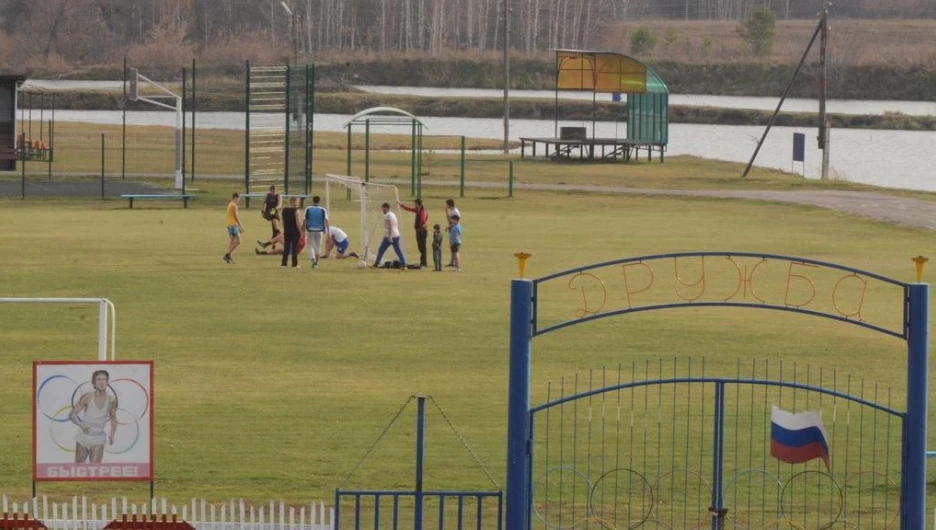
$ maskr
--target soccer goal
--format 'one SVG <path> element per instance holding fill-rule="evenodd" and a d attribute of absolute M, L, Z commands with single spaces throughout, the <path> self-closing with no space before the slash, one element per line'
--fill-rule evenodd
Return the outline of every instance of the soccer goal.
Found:
<path fill-rule="evenodd" d="M 350 235 L 360 233 L 360 256 L 369 262 L 375 257 L 384 233 L 384 221 L 381 209 L 382 203 L 389 203 L 400 224 L 401 234 L 400 244 L 405 254 L 403 219 L 399 205 L 399 194 L 396 186 L 371 182 L 365 182 L 360 178 L 341 175 L 327 174 L 324 179 L 325 189 L 325 206 L 328 211 L 331 224 L 340 227 Z"/>

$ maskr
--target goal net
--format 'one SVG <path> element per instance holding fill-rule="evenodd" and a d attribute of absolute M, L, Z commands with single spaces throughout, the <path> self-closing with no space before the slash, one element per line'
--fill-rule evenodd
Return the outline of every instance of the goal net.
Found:
<path fill-rule="evenodd" d="M 366 183 L 360 178 L 341 175 L 327 174 L 324 179 L 325 189 L 325 206 L 329 213 L 330 223 L 344 230 L 352 240 L 352 246 L 359 245 L 361 257 L 369 262 L 375 258 L 384 234 L 384 221 L 381 209 L 382 203 L 389 203 L 398 220 L 401 234 L 400 245 L 406 255 L 403 233 L 403 219 L 399 205 L 399 195 L 397 186 L 370 182 Z M 358 242 L 352 239 L 359 233 Z"/>

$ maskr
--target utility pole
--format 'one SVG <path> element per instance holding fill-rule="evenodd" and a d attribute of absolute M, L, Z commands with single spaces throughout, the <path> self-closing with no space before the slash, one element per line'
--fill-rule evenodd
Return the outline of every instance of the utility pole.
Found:
<path fill-rule="evenodd" d="M 296 23 L 296 18 L 294 13 L 287 3 L 281 0 L 280 4 L 284 11 L 289 15 L 290 19 L 291 42 L 293 50 L 294 65 L 298 65 L 298 37 Z"/>
<path fill-rule="evenodd" d="M 821 174 L 821 180 L 827 180 L 829 167 L 829 131 L 828 122 L 826 114 L 827 72 L 827 52 L 828 30 L 828 4 L 822 8 L 820 16 L 820 67 L 819 90 L 819 101 L 818 148 L 822 151 Z"/>
<path fill-rule="evenodd" d="M 504 70 L 504 136 L 503 151 L 506 155 L 509 151 L 509 119 L 510 114 L 509 99 L 509 83 L 510 79 L 509 68 L 509 13 L 510 13 L 508 0 L 503 0 L 503 18 L 504 48 L 503 52 Z"/>

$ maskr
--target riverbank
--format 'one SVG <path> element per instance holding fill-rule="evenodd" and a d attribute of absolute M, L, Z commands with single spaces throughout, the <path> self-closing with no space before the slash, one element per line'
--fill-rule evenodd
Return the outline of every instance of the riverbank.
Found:
<path fill-rule="evenodd" d="M 316 95 L 315 108 L 316 113 L 341 114 L 354 114 L 365 109 L 378 106 L 398 107 L 421 117 L 498 118 L 503 117 L 503 99 L 497 98 L 423 97 L 353 92 L 325 92 Z M 558 119 L 575 120 L 626 121 L 626 106 L 619 103 L 576 100 L 562 100 L 558 106 L 553 99 L 518 99 L 511 100 L 511 117 L 518 119 L 554 119 L 558 110 Z M 722 125 L 766 125 L 772 112 L 750 109 L 735 109 L 670 105 L 670 123 Z M 835 128 L 936 131 L 936 116 L 912 116 L 896 113 L 880 115 L 863 115 L 829 114 L 830 125 Z M 93 92 L 69 92 L 56 94 L 55 107 L 61 110 L 121 110 L 121 98 L 119 93 Z M 201 90 L 198 94 L 197 109 L 201 112 L 243 112 L 243 101 L 228 94 Z M 776 126 L 811 127 L 817 123 L 817 114 L 784 112 L 777 116 Z M 137 102 L 128 102 L 128 110 L 152 110 L 152 106 Z"/>
<path fill-rule="evenodd" d="M 485 56 L 476 59 L 408 58 L 377 59 L 317 65 L 317 75 L 319 79 L 346 80 L 357 84 L 408 86 L 496 88 L 503 86 L 503 62 L 498 58 Z M 683 61 L 651 59 L 647 61 L 666 83 L 672 93 L 751 96 L 780 96 L 795 71 L 796 63 Z M 827 96 L 834 99 L 907 100 L 930 101 L 936 99 L 936 69 L 913 64 L 888 63 L 838 65 L 828 73 Z M 511 89 L 552 90 L 555 86 L 555 60 L 551 55 L 542 57 L 518 56 L 510 58 Z M 815 97 L 818 91 L 819 65 L 806 62 L 790 92 L 791 97 Z"/>

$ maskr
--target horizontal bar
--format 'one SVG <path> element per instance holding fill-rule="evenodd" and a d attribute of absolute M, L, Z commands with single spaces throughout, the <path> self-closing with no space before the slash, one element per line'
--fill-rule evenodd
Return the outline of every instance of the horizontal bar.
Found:
<path fill-rule="evenodd" d="M 774 386 L 804 390 L 817 392 L 868 406 L 879 411 L 891 414 L 905 420 L 907 413 L 900 412 L 867 400 L 836 391 L 804 384 L 791 382 L 757 379 L 724 378 L 706 377 L 679 377 L 672 378 L 629 382 L 598 389 L 591 390 L 577 394 L 568 396 L 534 407 L 530 410 L 531 414 L 548 408 L 579 399 L 607 392 L 644 386 L 685 383 L 697 383 L 704 384 L 709 383 Z"/>
<path fill-rule="evenodd" d="M 906 340 L 907 338 L 906 332 L 899 332 L 857 320 L 822 312 L 795 307 L 766 304 L 731 302 L 708 301 L 704 302 L 691 302 L 667 304 L 659 304 L 604 312 L 550 326 L 540 329 L 538 321 L 534 322 L 535 326 L 533 336 L 537 336 L 569 326 L 581 323 L 617 315 L 665 309 L 708 307 L 732 307 L 777 310 L 822 317 L 856 325 Z"/>
<path fill-rule="evenodd" d="M 0 303 L 98 303 L 108 300 L 105 298 L 32 298 L 4 297 L 0 297 Z"/>

